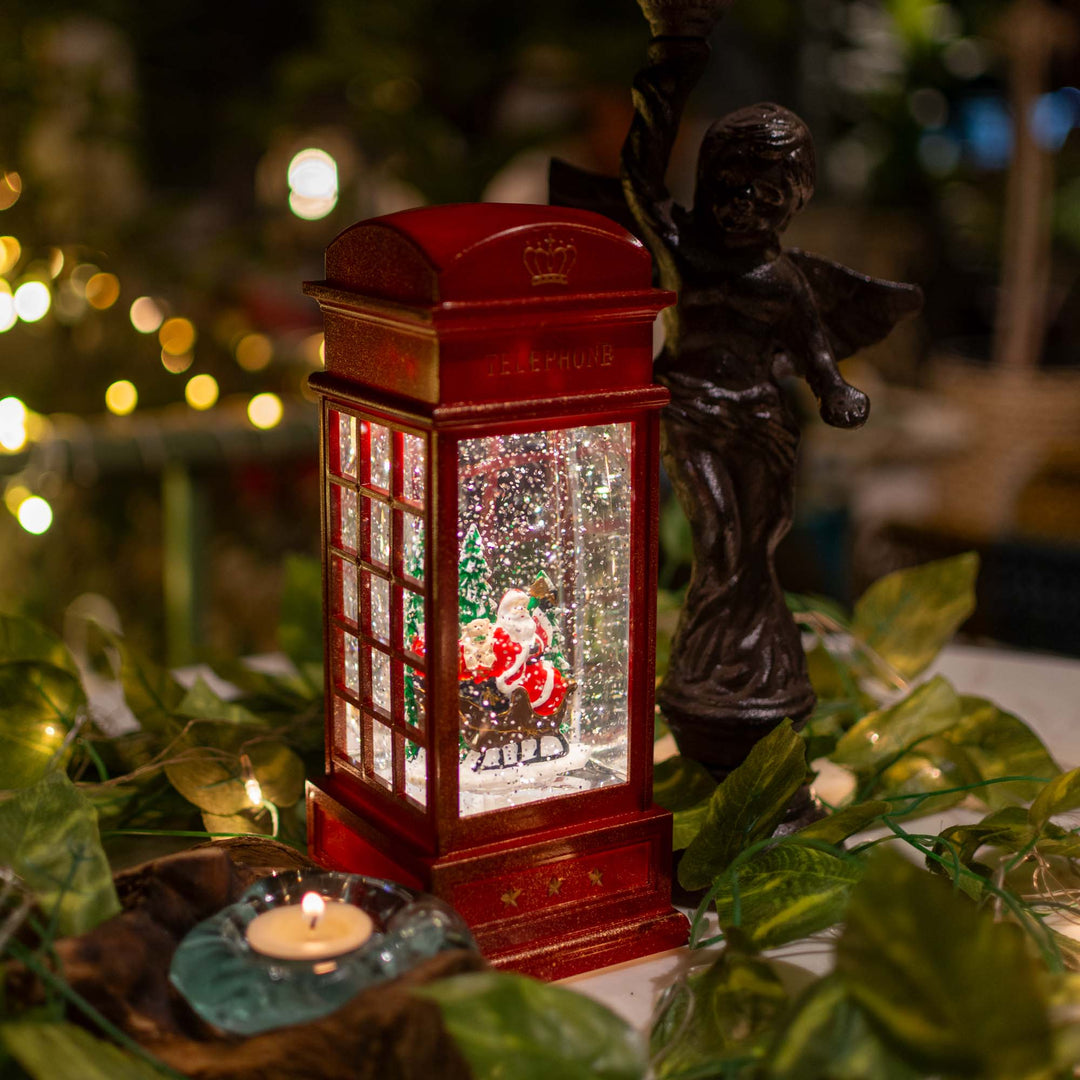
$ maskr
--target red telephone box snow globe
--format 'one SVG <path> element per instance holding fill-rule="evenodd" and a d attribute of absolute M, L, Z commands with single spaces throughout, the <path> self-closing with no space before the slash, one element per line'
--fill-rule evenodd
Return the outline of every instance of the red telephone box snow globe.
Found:
<path fill-rule="evenodd" d="M 687 922 L 670 904 L 671 820 L 651 803 L 659 411 L 668 397 L 651 379 L 651 326 L 674 295 L 652 287 L 649 254 L 628 232 L 597 214 L 539 206 L 480 204 L 417 209 L 362 222 L 341 233 L 326 250 L 326 280 L 304 286 L 324 311 L 326 370 L 310 379 L 321 403 L 325 617 L 328 705 L 326 775 L 308 787 L 309 851 L 329 867 L 390 878 L 446 898 L 468 921 L 483 952 L 496 964 L 552 979 L 684 943 Z"/>

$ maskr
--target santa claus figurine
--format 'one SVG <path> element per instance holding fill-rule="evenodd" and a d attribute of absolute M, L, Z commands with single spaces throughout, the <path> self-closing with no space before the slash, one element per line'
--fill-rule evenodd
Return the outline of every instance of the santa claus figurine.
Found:
<path fill-rule="evenodd" d="M 490 631 L 477 625 L 487 620 L 475 620 L 467 626 L 461 652 L 462 675 L 479 683 L 491 678 L 499 692 L 509 699 L 517 688 L 523 690 L 533 711 L 539 716 L 551 716 L 560 707 L 567 693 L 567 681 L 553 663 L 542 656 L 551 643 L 555 628 L 540 609 L 529 610 L 529 594 L 519 589 L 511 589 L 502 597 L 494 626 Z"/>

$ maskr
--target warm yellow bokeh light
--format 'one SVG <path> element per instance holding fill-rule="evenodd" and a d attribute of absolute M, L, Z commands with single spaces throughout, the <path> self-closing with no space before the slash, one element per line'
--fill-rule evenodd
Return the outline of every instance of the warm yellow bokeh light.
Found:
<path fill-rule="evenodd" d="M 65 258 L 62 249 L 58 247 L 54 247 L 50 249 L 47 261 L 49 275 L 53 279 L 57 278 L 61 272 L 65 264 Z"/>
<path fill-rule="evenodd" d="M 276 394 L 266 392 L 254 396 L 249 403 L 247 409 L 248 418 L 255 427 L 266 430 L 274 427 L 281 421 L 283 414 L 283 405 L 281 400 Z"/>
<path fill-rule="evenodd" d="M 134 328 L 140 333 L 149 334 L 157 331 L 162 324 L 164 315 L 161 309 L 154 299 L 148 296 L 138 297 L 132 304 L 129 313 L 130 320 Z"/>
<path fill-rule="evenodd" d="M 17 515 L 19 508 L 25 500 L 31 496 L 30 490 L 21 484 L 15 483 L 9 485 L 4 492 L 4 502 L 8 509 L 13 515 Z"/>
<path fill-rule="evenodd" d="M 108 387 L 105 394 L 105 403 L 109 411 L 118 416 L 125 416 L 131 413 L 137 405 L 138 395 L 135 385 L 130 380 L 118 380 Z"/>
<path fill-rule="evenodd" d="M 0 333 L 6 332 L 14 326 L 18 319 L 13 298 L 11 294 L 5 290 L 0 289 Z"/>
<path fill-rule="evenodd" d="M 53 520 L 53 514 L 49 503 L 39 496 L 30 496 L 19 505 L 16 516 L 20 524 L 26 531 L 36 535 L 42 534 L 48 530 Z"/>
<path fill-rule="evenodd" d="M 13 236 L 2 236 L 0 240 L 0 273 L 7 273 L 17 264 L 21 256 L 21 243 Z"/>
<path fill-rule="evenodd" d="M 51 304 L 51 293 L 47 285 L 39 281 L 27 281 L 18 287 L 14 294 L 14 304 L 16 313 L 24 322 L 31 323 L 40 320 L 48 311 Z"/>
<path fill-rule="evenodd" d="M 237 362 L 243 369 L 252 372 L 261 370 L 269 364 L 272 358 L 273 349 L 271 341 L 266 335 L 258 333 L 252 333 L 244 336 L 236 345 L 235 354 Z"/>
<path fill-rule="evenodd" d="M 16 203 L 22 191 L 22 183 L 21 178 L 17 172 L 0 173 L 0 210 L 6 210 Z"/>
<path fill-rule="evenodd" d="M 325 217 L 335 208 L 337 201 L 337 195 L 315 198 L 303 196 L 294 191 L 289 194 L 289 206 L 294 215 L 304 220 L 319 220 Z"/>
<path fill-rule="evenodd" d="M 193 361 L 193 354 L 189 353 L 185 353 L 180 355 L 174 355 L 162 349 L 161 356 L 161 361 L 166 370 L 172 373 L 177 374 L 184 372 L 190 367 Z"/>
<path fill-rule="evenodd" d="M 290 161 L 287 176 L 290 189 L 300 197 L 310 199 L 321 199 L 336 196 L 338 188 L 338 179 L 337 166 L 333 157 L 324 150 L 316 148 L 308 148 L 298 152 Z"/>
<path fill-rule="evenodd" d="M 85 284 L 85 297 L 89 304 L 99 310 L 105 310 L 112 306 L 120 296 L 120 284 L 118 278 L 113 274 L 105 272 L 95 273 Z"/>
<path fill-rule="evenodd" d="M 210 374 L 199 374 L 190 379 L 185 388 L 185 398 L 191 407 L 200 410 L 210 409 L 216 402 L 219 395 L 219 388 L 216 380 Z"/>
<path fill-rule="evenodd" d="M 81 263 L 74 267 L 69 276 L 69 281 L 75 290 L 81 295 L 85 295 L 86 286 L 90 279 L 101 272 L 99 267 L 91 263 Z"/>
<path fill-rule="evenodd" d="M 9 452 L 16 452 L 22 449 L 27 441 L 27 433 L 26 429 L 27 413 L 26 407 L 18 398 L 10 396 L 0 400 L 0 447 Z"/>
<path fill-rule="evenodd" d="M 317 367 L 324 362 L 324 335 L 321 331 L 308 336 L 301 342 L 300 350 L 306 362 L 313 367 Z"/>
<path fill-rule="evenodd" d="M 159 332 L 159 341 L 164 351 L 177 356 L 190 352 L 196 340 L 196 329 L 190 320 L 180 317 L 173 317 L 165 321 Z"/>

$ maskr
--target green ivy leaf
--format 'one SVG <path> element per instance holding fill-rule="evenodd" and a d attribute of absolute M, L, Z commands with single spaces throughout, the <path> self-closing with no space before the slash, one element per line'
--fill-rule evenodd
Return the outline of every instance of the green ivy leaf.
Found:
<path fill-rule="evenodd" d="M 687 810 L 708 800 L 717 786 L 717 782 L 703 765 L 679 754 L 656 763 L 654 767 L 653 786 L 653 799 L 659 806 L 672 811 Z"/>
<path fill-rule="evenodd" d="M 77 680 L 81 679 L 79 670 L 69 650 L 61 639 L 33 620 L 11 615 L 0 615 L 0 665 L 12 663 L 31 663 L 45 665 L 64 671 Z"/>
<path fill-rule="evenodd" d="M 926 1075 L 898 1058 L 876 1032 L 865 1013 L 853 999 L 840 976 L 830 975 L 814 983 L 796 1004 L 794 1011 L 776 1033 L 767 1058 L 766 1075 L 772 1080 L 920 1080 Z"/>
<path fill-rule="evenodd" d="M 627 1023 L 599 1003 L 563 988 L 512 974 L 492 971 L 459 975 L 431 983 L 413 992 L 437 1002 L 446 1026 L 470 1066 L 475 1080 L 553 1080 L 640 1080 L 646 1069 L 641 1038 Z"/>
<path fill-rule="evenodd" d="M 127 704 L 139 722 L 143 732 L 159 741 L 175 738 L 183 728 L 174 716 L 185 695 L 184 689 L 169 671 L 130 647 L 121 637 L 109 634 L 109 640 L 119 651 L 121 659 L 120 679 Z"/>
<path fill-rule="evenodd" d="M 57 757 L 69 728 L 86 699 L 78 678 L 62 668 L 40 662 L 11 662 L 0 664 L 0 750 L 0 789 L 23 788 L 41 779 L 55 758 L 57 764 L 64 764 L 71 751 L 65 750 L 62 757 Z"/>
<path fill-rule="evenodd" d="M 717 880 L 713 897 L 721 928 L 738 925 L 756 947 L 766 949 L 800 939 L 837 923 L 843 916 L 851 888 L 860 879 L 863 869 L 862 860 L 791 841 L 780 841 L 775 845 L 752 855 L 744 862 L 739 862 Z"/>
<path fill-rule="evenodd" d="M 852 632 L 856 638 L 871 648 L 906 679 L 911 679 L 924 670 L 975 608 L 975 582 L 980 561 L 974 552 L 887 574 L 870 586 L 855 605 Z"/>
<path fill-rule="evenodd" d="M 247 750 L 254 774 L 260 785 L 263 797 L 279 807 L 289 807 L 297 803 L 304 794 L 306 779 L 306 770 L 303 762 L 293 750 L 281 742 L 267 739 L 250 744 Z"/>
<path fill-rule="evenodd" d="M 0 1042 L 34 1080 L 161 1080 L 161 1073 L 145 1062 L 132 1056 L 114 1044 L 97 1038 L 82 1028 L 63 1022 L 27 1022 L 0 1024 Z"/>
<path fill-rule="evenodd" d="M 0 805 L 0 864 L 9 865 L 36 895 L 47 916 L 56 918 L 61 935 L 81 934 L 120 910 L 109 866 L 100 842 L 96 811 L 63 772 L 55 771 Z"/>
<path fill-rule="evenodd" d="M 755 744 L 747 758 L 716 789 L 710 799 L 702 827 L 687 849 L 679 865 L 678 878 L 684 889 L 693 890 L 707 887 L 745 847 L 770 835 L 783 817 L 794 795 L 807 778 L 805 746 L 787 719 Z"/>
<path fill-rule="evenodd" d="M 788 608 L 793 614 L 818 614 L 835 623 L 841 628 L 847 629 L 850 624 L 850 616 L 844 608 L 832 599 L 818 594 L 804 594 L 785 592 L 785 601 Z"/>
<path fill-rule="evenodd" d="M 1044 825 L 1054 816 L 1080 808 L 1080 767 L 1057 776 L 1044 786 L 1042 790 L 1032 803 L 1028 814 L 1030 822 L 1037 828 Z"/>
<path fill-rule="evenodd" d="M 1006 1080 L 1048 1075 L 1052 1053 L 1048 1016 L 1038 968 L 1022 931 L 1015 923 L 995 922 L 991 911 L 976 905 L 941 878 L 927 873 L 892 851 L 882 851 L 872 860 L 863 879 L 853 892 L 844 930 L 837 947 L 837 969 L 856 1001 L 870 1014 L 885 1036 L 914 1063 L 930 1070 Z"/>
<path fill-rule="evenodd" d="M 315 690 L 322 690 L 323 636 L 323 588 L 321 567 L 318 560 L 290 554 L 285 561 L 284 571 L 285 577 L 281 601 L 281 610 L 278 637 L 280 647 Z"/>
<path fill-rule="evenodd" d="M 892 706 L 870 713 L 857 723 L 840 739 L 832 756 L 832 760 L 865 776 L 881 771 L 899 757 L 932 736 L 939 734 L 957 723 L 961 714 L 959 699 L 950 684 L 940 675 L 914 690 Z"/>
<path fill-rule="evenodd" d="M 882 772 L 874 786 L 875 794 L 883 798 L 905 795 L 925 795 L 929 797 L 894 804 L 894 816 L 898 818 L 924 816 L 960 804 L 967 796 L 964 791 L 952 790 L 977 784 L 981 777 L 963 750 L 948 740 L 945 733 L 924 740 Z M 933 792 L 946 792 L 938 796 Z"/>
<path fill-rule="evenodd" d="M 810 839 L 832 844 L 838 844 L 849 837 L 867 828 L 884 814 L 889 812 L 891 807 L 888 802 L 872 800 L 866 802 L 855 804 L 829 814 L 824 818 L 800 829 L 793 835 L 801 839 Z"/>
<path fill-rule="evenodd" d="M 181 795 L 200 810 L 220 816 L 232 816 L 251 807 L 238 757 L 200 745 L 189 735 L 178 745 L 175 760 L 170 760 L 165 769 L 168 779 Z"/>
<path fill-rule="evenodd" d="M 685 849 L 690 845 L 701 830 L 708 815 L 710 803 L 708 799 L 696 806 L 673 812 L 673 850 L 677 851 Z"/>
<path fill-rule="evenodd" d="M 664 994 L 650 1038 L 650 1054 L 653 1074 L 661 1080 L 691 1072 L 695 1075 L 705 1075 L 702 1069 L 712 1064 L 716 1075 L 724 1075 L 723 1064 L 735 1058 L 741 1059 L 761 1057 L 765 1038 L 788 1004 L 788 996 L 783 984 L 768 961 L 727 947 L 717 960 L 707 968 L 673 984 Z"/>
<path fill-rule="evenodd" d="M 1036 734 L 1019 718 L 998 708 L 993 702 L 976 696 L 962 695 L 960 701 L 962 715 L 958 724 L 944 733 L 942 737 L 961 749 L 977 771 L 980 780 L 990 780 L 1006 776 L 1032 776 L 1050 779 L 1060 774 L 1060 769 Z M 1018 781 L 1005 784 L 991 784 L 972 793 L 992 808 L 1031 802 L 1045 788 L 1043 784 Z"/>
<path fill-rule="evenodd" d="M 264 721 L 240 704 L 225 701 L 209 686 L 203 678 L 199 677 L 186 693 L 176 707 L 175 711 L 179 715 L 190 718 L 216 720 L 239 726 L 265 726 Z"/>
<path fill-rule="evenodd" d="M 981 847 L 988 847 L 1011 853 L 1017 853 L 1033 845 L 1035 850 L 1046 857 L 1080 858 L 1080 834 L 1074 833 L 1048 822 L 1037 828 L 1029 822 L 1025 808 L 1012 806 L 993 812 L 976 824 L 951 826 L 940 833 L 941 843 L 935 845 L 936 853 L 946 855 L 953 850 L 964 865 L 971 868 Z M 942 872 L 946 869 L 934 860 L 928 860 L 928 868 Z"/>

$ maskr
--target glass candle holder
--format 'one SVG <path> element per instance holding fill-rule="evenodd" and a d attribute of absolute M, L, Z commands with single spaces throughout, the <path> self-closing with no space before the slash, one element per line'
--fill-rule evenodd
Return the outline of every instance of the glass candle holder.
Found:
<path fill-rule="evenodd" d="M 314 1020 L 336 1010 L 363 989 L 394 978 L 445 949 L 477 949 L 466 925 L 446 903 L 384 880 L 328 871 L 283 871 L 254 883 L 236 902 L 192 929 L 177 948 L 170 970 L 170 979 L 201 1018 L 228 1032 L 247 1035 Z M 336 955 L 310 959 L 281 959 L 254 948 L 248 938 L 248 926 L 261 915 L 294 906 L 300 918 L 302 898 L 314 892 L 328 904 L 343 903 L 359 908 L 371 919 L 371 934 L 358 946 Z"/>

